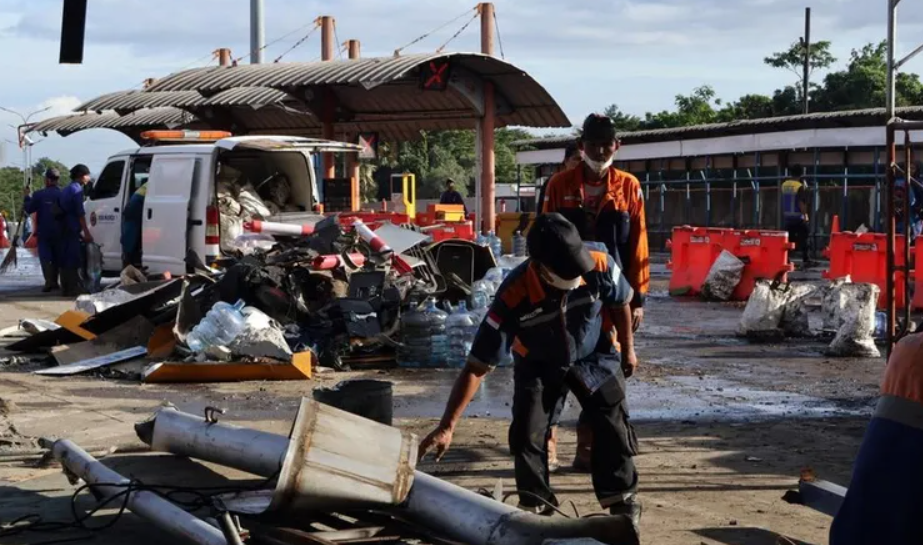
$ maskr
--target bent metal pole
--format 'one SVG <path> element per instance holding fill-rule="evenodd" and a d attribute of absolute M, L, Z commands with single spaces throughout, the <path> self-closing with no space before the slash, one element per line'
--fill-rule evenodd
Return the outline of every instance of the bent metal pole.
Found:
<path fill-rule="evenodd" d="M 198 545 L 227 545 L 225 538 L 220 530 L 197 518 L 152 492 L 146 491 L 131 491 L 127 500 L 127 509 L 133 513 L 177 537 Z M 105 466 L 74 443 L 68 440 L 58 440 L 53 443 L 52 450 L 54 456 L 68 472 L 82 479 L 89 484 L 100 484 L 92 489 L 101 503 L 124 491 L 130 480 Z M 118 506 L 124 500 L 116 499 L 111 501 L 110 506 Z"/>
<path fill-rule="evenodd" d="M 444 537 L 474 545 L 531 545 L 555 538 L 592 538 L 611 545 L 635 545 L 640 542 L 628 516 L 606 516 L 577 519 L 543 517 L 522 511 L 510 505 L 488 498 L 416 470 L 411 490 L 406 501 L 391 511 L 394 515 L 425 527 Z M 273 475 L 280 471 L 288 446 L 288 438 L 269 433 L 206 421 L 202 418 L 180 412 L 173 408 L 163 408 L 148 421 L 135 425 L 140 439 L 156 450 L 190 457 L 246 471 L 263 476 Z"/>

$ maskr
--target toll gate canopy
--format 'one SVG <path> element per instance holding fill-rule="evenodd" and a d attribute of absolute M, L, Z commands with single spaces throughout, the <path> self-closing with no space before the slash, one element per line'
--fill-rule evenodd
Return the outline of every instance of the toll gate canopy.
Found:
<path fill-rule="evenodd" d="M 361 136 L 377 140 L 404 141 L 416 139 L 422 130 L 473 129 L 485 113 L 484 85 L 492 83 L 495 95 L 495 127 L 513 126 L 536 127 L 567 127 L 572 126 L 559 105 L 539 83 L 522 69 L 495 57 L 474 53 L 445 53 L 300 63 L 278 63 L 207 67 L 184 70 L 154 81 L 147 89 L 122 91 L 99 96 L 77 107 L 74 114 L 44 120 L 26 128 L 30 132 L 68 134 L 94 128 L 114 129 L 139 142 L 141 132 L 152 129 L 225 130 L 237 135 L 270 134 L 322 137 L 324 123 L 333 125 L 336 140 L 357 141 Z"/>

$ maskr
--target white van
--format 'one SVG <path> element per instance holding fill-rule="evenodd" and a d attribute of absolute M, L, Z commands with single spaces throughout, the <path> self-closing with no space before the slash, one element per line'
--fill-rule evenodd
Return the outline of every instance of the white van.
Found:
<path fill-rule="evenodd" d="M 185 274 L 187 250 L 192 249 L 204 263 L 210 264 L 220 253 L 220 235 L 216 176 L 222 166 L 229 166 L 244 175 L 240 178 L 255 184 L 269 176 L 283 174 L 291 183 L 291 202 L 300 212 L 294 214 L 299 216 L 313 211 L 318 195 L 313 156 L 319 152 L 355 152 L 361 148 L 353 144 L 308 138 L 283 136 L 244 136 L 224 138 L 207 144 L 195 143 L 134 148 L 112 156 L 89 190 L 85 206 L 90 232 L 103 251 L 103 268 L 106 273 L 116 273 L 122 269 L 121 227 L 123 210 L 137 189 L 147 182 L 142 221 L 143 264 L 151 274 L 166 273 Z M 272 218 L 277 221 L 286 221 L 283 213 Z"/>

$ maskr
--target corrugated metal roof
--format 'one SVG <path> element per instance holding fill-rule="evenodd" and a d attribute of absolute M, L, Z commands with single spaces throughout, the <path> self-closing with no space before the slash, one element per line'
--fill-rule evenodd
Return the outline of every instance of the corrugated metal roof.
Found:
<path fill-rule="evenodd" d="M 69 133 L 85 126 L 119 128 L 127 121 L 118 115 L 134 111 L 141 115 L 148 109 L 162 110 L 169 108 L 188 111 L 193 117 L 182 117 L 185 123 L 196 122 L 217 129 L 232 130 L 237 134 L 268 133 L 316 135 L 320 127 L 316 112 L 305 111 L 322 92 L 329 89 L 336 98 L 340 118 L 335 124 L 335 132 L 342 134 L 363 131 L 378 131 L 385 138 L 414 139 L 421 130 L 474 128 L 477 115 L 468 99 L 454 87 L 442 92 L 424 91 L 418 85 L 418 68 L 432 61 L 449 60 L 453 69 L 493 83 L 498 99 L 497 127 L 512 125 L 539 127 L 562 127 L 570 124 L 560 107 L 543 87 L 523 70 L 496 58 L 474 53 L 448 53 L 307 63 L 279 63 L 190 69 L 161 78 L 148 89 L 107 94 L 81 105 L 77 111 L 98 112 L 91 118 L 47 120 L 34 129 L 47 132 L 60 125 Z M 162 111 L 151 118 L 159 121 L 167 114 Z"/>
<path fill-rule="evenodd" d="M 885 108 L 867 109 L 812 113 L 808 114 L 743 120 L 731 122 L 619 133 L 619 138 L 625 143 L 659 142 L 664 141 L 722 136 L 815 128 L 838 128 L 862 126 L 884 125 L 887 121 Z M 517 141 L 511 144 L 516 147 L 532 147 L 540 149 L 559 147 L 574 140 L 574 136 L 567 135 L 557 137 L 541 138 Z M 908 119 L 923 119 L 923 105 L 896 108 L 896 116 Z"/>
<path fill-rule="evenodd" d="M 122 115 L 112 112 L 102 114 L 92 113 L 77 114 L 50 118 L 32 125 L 29 132 L 56 132 L 67 134 L 86 129 L 97 128 L 127 129 L 161 127 L 169 128 L 180 127 L 198 120 L 187 112 L 176 108 L 159 108 Z"/>

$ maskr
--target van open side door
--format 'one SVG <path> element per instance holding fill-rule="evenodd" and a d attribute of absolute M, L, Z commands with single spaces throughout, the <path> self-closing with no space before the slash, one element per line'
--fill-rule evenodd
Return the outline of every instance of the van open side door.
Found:
<path fill-rule="evenodd" d="M 190 155 L 165 155 L 155 155 L 152 162 L 144 208 L 142 239 L 143 262 L 151 273 L 163 273 L 184 274 L 186 250 L 188 246 L 190 203 L 196 181 L 197 157 Z"/>

